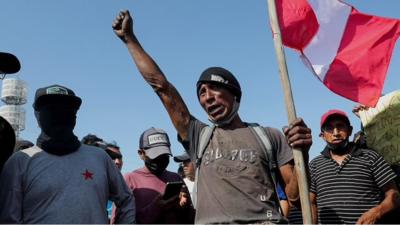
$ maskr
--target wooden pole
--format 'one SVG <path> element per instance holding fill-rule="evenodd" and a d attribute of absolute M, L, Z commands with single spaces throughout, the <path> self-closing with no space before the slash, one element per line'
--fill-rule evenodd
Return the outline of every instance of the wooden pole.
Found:
<path fill-rule="evenodd" d="M 282 43 L 281 33 L 277 16 L 275 0 L 267 0 L 268 4 L 268 8 L 271 26 L 272 27 L 274 43 L 279 69 L 281 82 L 284 92 L 285 101 L 288 119 L 289 123 L 293 122 L 296 118 L 296 114 L 295 109 L 291 88 L 288 72 L 284 51 Z M 304 224 L 312 224 L 311 209 L 308 184 L 306 174 L 305 164 L 303 154 L 300 149 L 293 149 L 293 155 L 295 164 L 295 168 L 297 176 L 299 187 L 300 201 L 301 201 L 303 221 Z"/>

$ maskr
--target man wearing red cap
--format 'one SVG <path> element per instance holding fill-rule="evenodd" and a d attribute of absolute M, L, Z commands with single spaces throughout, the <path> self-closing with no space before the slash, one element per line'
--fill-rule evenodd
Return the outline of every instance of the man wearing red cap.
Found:
<path fill-rule="evenodd" d="M 294 170 L 293 155 L 289 146 L 304 151 L 304 158 L 308 160 L 308 151 L 312 143 L 311 131 L 301 119 L 296 120 L 289 128 L 285 130 L 286 138 L 279 130 L 271 128 L 260 128 L 261 132 L 265 133 L 269 140 L 270 148 L 265 147 L 258 136 L 253 133 L 252 127 L 240 119 L 238 112 L 242 93 L 239 83 L 231 72 L 221 67 L 212 67 L 205 70 L 201 75 L 197 83 L 197 91 L 198 99 L 213 125 L 209 126 L 193 117 L 177 90 L 167 79 L 153 59 L 143 50 L 132 29 L 132 20 L 128 11 L 122 11 L 116 18 L 113 24 L 114 32 L 126 45 L 139 71 L 148 84 L 152 87 L 163 103 L 178 133 L 180 140 L 188 152 L 191 158 L 196 160 L 198 170 L 196 198 L 196 223 L 204 224 L 215 223 L 284 223 L 288 221 L 279 212 L 279 204 L 274 186 L 274 182 L 271 174 L 275 172 L 283 181 L 289 201 L 295 203 L 299 201 L 297 177 Z M 202 143 L 204 130 L 213 129 L 210 137 L 203 149 L 198 143 Z M 271 149 L 274 158 L 268 158 L 265 149 Z M 275 167 L 268 167 L 274 162 Z M 199 153 L 203 153 L 200 161 Z"/>
<path fill-rule="evenodd" d="M 315 217 L 313 223 L 330 224 L 372 224 L 377 223 L 394 222 L 385 220 L 386 215 L 400 205 L 399 193 L 394 181 L 396 176 L 382 156 L 370 149 L 363 149 L 348 140 L 352 132 L 352 127 L 348 118 L 345 112 L 338 110 L 330 110 L 321 117 L 320 125 L 321 129 L 320 137 L 326 142 L 326 146 L 319 157 L 318 156 L 310 162 L 311 183 L 310 188 L 310 193 L 314 214 L 318 211 L 318 218 Z"/>

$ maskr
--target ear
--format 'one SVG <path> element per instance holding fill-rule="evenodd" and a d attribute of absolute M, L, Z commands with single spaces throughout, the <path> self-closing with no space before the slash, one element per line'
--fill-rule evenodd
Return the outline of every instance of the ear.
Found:
<path fill-rule="evenodd" d="M 145 154 L 144 150 L 140 149 L 139 148 L 138 152 L 140 159 L 144 160 L 145 158 Z"/>
<path fill-rule="evenodd" d="M 348 136 L 350 137 L 352 135 L 353 127 L 351 126 L 349 126 L 349 135 Z"/>
<path fill-rule="evenodd" d="M 322 131 L 319 133 L 319 137 L 323 139 L 325 142 L 326 140 L 324 136 L 324 133 Z"/>

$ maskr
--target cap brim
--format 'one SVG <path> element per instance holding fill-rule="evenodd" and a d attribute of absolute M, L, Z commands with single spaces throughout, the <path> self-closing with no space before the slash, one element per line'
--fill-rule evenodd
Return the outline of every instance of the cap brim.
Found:
<path fill-rule="evenodd" d="M 332 112 L 332 113 L 327 115 L 321 120 L 320 124 L 320 128 L 322 129 L 328 121 L 334 117 L 338 117 L 342 118 L 347 121 L 348 124 L 350 124 L 350 121 L 346 114 L 344 114 L 340 112 Z"/>
<path fill-rule="evenodd" d="M 116 152 L 109 149 L 107 149 L 105 150 L 110 157 L 114 159 L 115 158 L 122 158 L 122 155 L 121 154 Z"/>
<path fill-rule="evenodd" d="M 161 155 L 166 154 L 172 155 L 169 147 L 165 146 L 159 146 L 148 149 L 145 149 L 146 154 L 150 159 L 154 159 Z"/>
<path fill-rule="evenodd" d="M 41 96 L 34 102 L 33 107 L 36 111 L 38 109 L 45 104 L 54 103 L 61 103 L 59 102 L 65 103 L 63 102 L 71 104 L 71 106 L 77 108 L 78 110 L 80 106 L 82 102 L 82 101 L 79 97 L 70 95 L 64 95 L 48 94 L 50 95 L 45 95 Z"/>
<path fill-rule="evenodd" d="M 8 53 L 0 52 L 0 73 L 5 74 L 12 74 L 18 72 L 20 69 L 20 63 L 17 57 L 12 54 Z"/>
<path fill-rule="evenodd" d="M 181 162 L 190 161 L 190 157 L 185 155 L 180 155 L 182 156 L 177 156 L 173 157 L 174 161 L 177 162 Z"/>

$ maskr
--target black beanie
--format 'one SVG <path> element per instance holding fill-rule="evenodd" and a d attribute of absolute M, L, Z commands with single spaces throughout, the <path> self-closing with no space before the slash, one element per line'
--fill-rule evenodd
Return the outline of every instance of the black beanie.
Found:
<path fill-rule="evenodd" d="M 226 88 L 233 94 L 237 97 L 237 101 L 240 102 L 242 93 L 241 92 L 241 88 L 239 83 L 233 74 L 229 71 L 221 67 L 210 67 L 203 71 L 199 78 L 197 82 L 197 94 L 199 98 L 199 92 L 200 86 L 204 83 L 212 83 Z"/>

